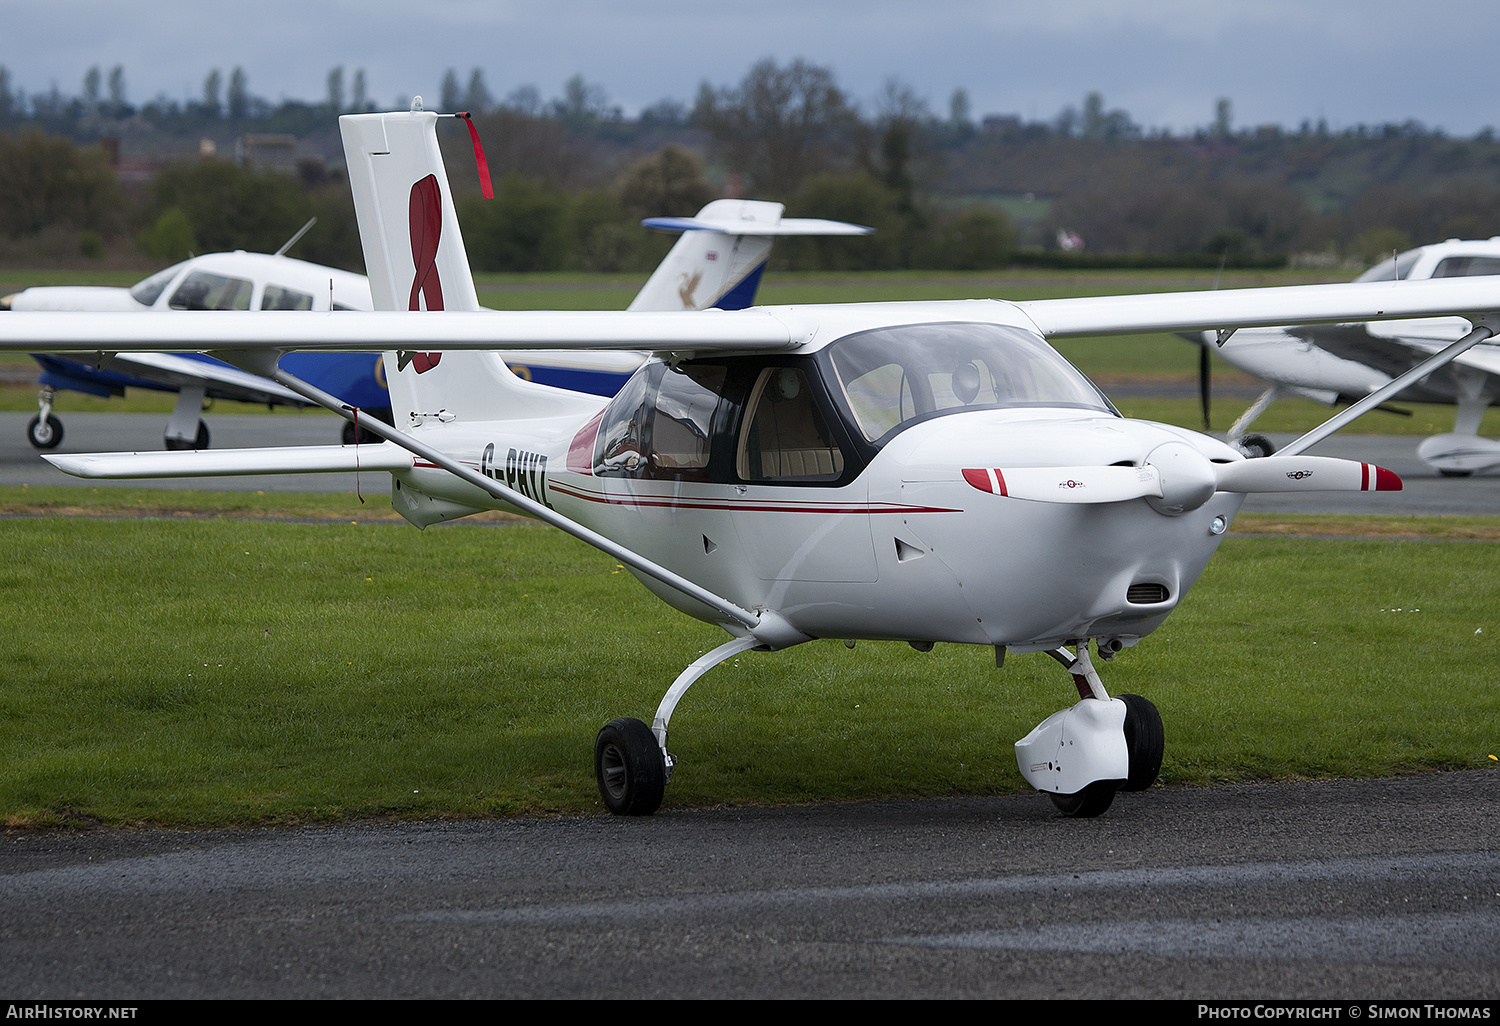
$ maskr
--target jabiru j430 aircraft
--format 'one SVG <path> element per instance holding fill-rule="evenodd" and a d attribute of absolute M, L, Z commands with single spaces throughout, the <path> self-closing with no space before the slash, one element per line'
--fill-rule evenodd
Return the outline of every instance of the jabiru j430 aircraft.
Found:
<path fill-rule="evenodd" d="M 435 112 L 343 116 L 341 126 L 376 313 L 0 317 L 0 347 L 58 350 L 205 349 L 355 420 L 358 411 L 277 367 L 285 351 L 383 348 L 397 425 L 370 424 L 385 445 L 46 457 L 66 471 L 86 477 L 181 476 L 364 469 L 390 472 L 393 507 L 419 528 L 486 509 L 512 510 L 555 525 L 620 560 L 654 593 L 685 614 L 723 627 L 730 639 L 689 665 L 667 690 L 651 721 L 620 717 L 599 730 L 593 757 L 605 805 L 622 815 L 654 812 L 677 765 L 668 748 L 670 716 L 701 675 L 738 652 L 781 649 L 816 639 L 902 639 L 921 649 L 941 642 L 993 647 L 998 665 L 1008 653 L 1049 653 L 1080 697 L 1015 743 L 1020 772 L 1069 816 L 1099 815 L 1119 791 L 1144 789 L 1157 777 L 1164 747 L 1162 719 L 1147 698 L 1109 695 L 1090 652 L 1109 660 L 1159 628 L 1200 575 L 1249 492 L 1398 489 L 1397 476 L 1367 464 L 1303 455 L 1302 450 L 1363 410 L 1358 404 L 1271 458 L 1254 460 L 1202 433 L 1122 417 L 1093 385 L 1047 344 L 1052 337 L 1460 314 L 1476 327 L 1418 374 L 1493 333 L 1500 288 L 1485 279 L 1414 282 L 1405 288 L 1339 285 L 1025 302 L 977 301 L 837 305 L 678 313 L 498 313 L 479 308 L 434 131 Z M 655 353 L 613 400 L 522 381 L 507 368 L 501 354 L 517 349 L 643 349 Z"/>
<path fill-rule="evenodd" d="M 286 253 L 314 223 L 312 219 L 272 255 L 240 251 L 199 255 L 152 274 L 132 287 L 58 286 L 33 287 L 0 299 L 0 309 L 16 311 L 67 311 L 129 314 L 157 311 L 347 311 L 372 309 L 369 285 L 364 276 L 287 257 Z M 651 218 L 642 223 L 649 229 L 682 235 L 630 304 L 630 310 L 743 309 L 753 304 L 775 237 L 794 235 L 864 235 L 872 228 L 828 220 L 784 217 L 781 203 L 723 198 L 709 203 L 696 216 Z M 27 424 L 27 439 L 38 449 L 55 449 L 64 439 L 64 426 L 53 410 L 57 391 L 72 390 L 102 397 L 123 394 L 127 387 L 177 392 L 178 398 L 163 434 L 166 449 L 206 449 L 211 441 L 201 415 L 205 398 L 275 405 L 307 406 L 305 399 L 278 384 L 202 354 L 120 353 L 100 365 L 55 354 L 32 354 L 41 367 L 38 415 Z M 391 422 L 390 400 L 380 353 L 290 353 L 284 368 L 375 418 Z M 612 397 L 646 357 L 632 352 L 587 353 L 516 352 L 508 355 L 509 366 L 525 379 Z M 343 442 L 355 442 L 353 424 L 344 424 Z"/>

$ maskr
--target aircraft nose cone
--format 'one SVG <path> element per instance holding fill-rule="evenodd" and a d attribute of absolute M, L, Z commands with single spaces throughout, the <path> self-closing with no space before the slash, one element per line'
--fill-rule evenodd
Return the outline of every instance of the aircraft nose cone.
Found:
<path fill-rule="evenodd" d="M 1146 501 L 1162 515 L 1175 516 L 1196 509 L 1209 500 L 1217 489 L 1217 476 L 1211 463 L 1199 450 L 1185 442 L 1174 441 L 1165 443 L 1152 450 L 1145 463 L 1157 469 L 1161 480 L 1162 498 L 1151 497 Z"/>

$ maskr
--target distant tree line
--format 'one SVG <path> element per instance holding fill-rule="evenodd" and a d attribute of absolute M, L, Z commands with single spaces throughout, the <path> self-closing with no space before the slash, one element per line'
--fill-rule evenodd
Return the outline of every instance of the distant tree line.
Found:
<path fill-rule="evenodd" d="M 845 219 L 877 228 L 867 239 L 789 239 L 775 251 L 783 265 L 813 269 L 988 268 L 1014 262 L 1274 265 L 1289 259 L 1365 262 L 1407 245 L 1448 237 L 1500 235 L 1500 145 L 1489 131 L 1457 140 L 1410 122 L 1331 131 L 1325 123 L 1238 128 L 1229 99 L 1218 100 L 1205 127 L 1180 135 L 1143 128 L 1095 92 L 1043 123 L 993 115 L 975 120 L 966 92 L 955 89 L 941 114 L 895 78 L 871 105 L 861 107 L 839 86 L 832 70 L 801 60 L 764 60 L 733 84 L 701 83 L 691 104 L 667 98 L 628 118 L 601 87 L 575 75 L 551 101 L 530 85 L 496 99 L 480 70 L 445 72 L 431 108 L 474 112 L 496 181 L 496 201 L 479 201 L 467 132 L 443 134 L 472 262 L 478 270 L 646 270 L 672 242 L 638 227 L 643 216 L 691 214 L 712 198 L 728 195 L 781 201 L 790 215 Z M 0 253 L 8 261 L 131 253 L 156 262 L 219 248 L 275 249 L 311 215 L 320 226 L 299 245 L 296 255 L 348 267 L 362 264 L 348 190 L 338 163 L 335 115 L 376 108 L 363 69 L 330 68 L 323 101 L 270 103 L 252 94 L 244 69 L 210 70 L 198 98 L 130 103 L 123 66 L 88 68 L 77 96 L 20 91 L 0 66 Z M 192 153 L 199 138 L 231 139 L 252 133 L 285 133 L 326 143 L 332 167 L 276 174 L 215 157 L 170 163 L 145 184 L 117 182 L 106 145 Z"/>

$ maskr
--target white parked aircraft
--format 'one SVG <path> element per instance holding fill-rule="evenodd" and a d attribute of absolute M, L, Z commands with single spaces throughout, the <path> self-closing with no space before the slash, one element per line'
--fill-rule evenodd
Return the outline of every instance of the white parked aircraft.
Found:
<path fill-rule="evenodd" d="M 382 347 L 397 425 L 370 424 L 386 445 L 46 457 L 85 478 L 359 470 L 391 473 L 393 507 L 418 527 L 498 507 L 551 523 L 620 560 L 656 595 L 688 615 L 723 627 L 731 639 L 690 664 L 666 692 L 651 724 L 625 717 L 603 726 L 594 748 L 602 800 L 614 813 L 647 814 L 657 809 L 676 761 L 668 752 L 669 719 L 685 691 L 707 671 L 740 651 L 781 649 L 817 638 L 905 640 L 923 651 L 938 642 L 991 646 L 1000 665 L 1007 653 L 1046 652 L 1060 663 L 1081 697 L 1015 743 L 1020 773 L 1068 815 L 1098 815 L 1120 790 L 1145 789 L 1157 776 L 1164 746 L 1160 716 L 1145 697 L 1108 695 L 1089 650 L 1108 660 L 1159 627 L 1199 576 L 1249 492 L 1399 489 L 1395 474 L 1369 465 L 1299 453 L 1384 397 L 1379 392 L 1269 459 L 1253 460 L 1206 434 L 1122 417 L 1093 385 L 1048 345 L 1047 338 L 1464 313 L 1476 329 L 1416 373 L 1426 373 L 1492 333 L 1500 317 L 1500 283 L 1484 279 L 1381 285 L 1340 285 L 1008 303 L 989 301 L 839 305 L 677 313 L 482 312 L 477 300 L 435 135 L 436 113 L 343 116 L 340 121 L 377 313 L 298 315 L 0 316 L 0 349 L 209 349 L 353 420 L 358 412 L 276 366 L 283 351 Z M 525 382 L 508 369 L 500 352 L 528 349 L 643 349 L 655 353 L 613 400 Z M 423 305 L 423 290 L 442 288 L 446 313 L 389 313 Z"/>
<path fill-rule="evenodd" d="M 284 256 L 317 219 L 312 220 L 272 255 L 239 251 L 196 256 L 152 275 L 131 287 L 37 286 L 0 299 L 0 309 L 19 311 L 83 311 L 135 313 L 151 310 L 371 310 L 370 288 L 364 276 Z M 741 309 L 752 305 L 775 237 L 790 235 L 864 235 L 874 229 L 842 222 L 782 217 L 782 203 L 728 199 L 711 202 L 694 217 L 653 218 L 643 222 L 650 229 L 684 234 L 628 307 L 633 310 Z M 164 433 L 166 449 L 208 449 L 210 433 L 200 416 L 205 398 L 255 403 L 307 405 L 304 399 L 275 383 L 200 354 L 121 353 L 98 365 L 53 354 L 32 354 L 41 367 L 38 415 L 28 423 L 27 438 L 37 449 L 55 449 L 64 437 L 63 423 L 52 412 L 57 391 L 68 389 L 104 397 L 123 394 L 126 387 L 174 391 L 179 395 Z M 390 399 L 379 353 L 289 353 L 286 369 L 376 418 L 390 422 Z M 529 353 L 512 353 L 509 364 L 527 380 L 612 396 L 645 358 L 643 353 Z M 345 424 L 344 443 L 354 442 L 353 426 Z"/>
<path fill-rule="evenodd" d="M 1469 326 L 1460 317 L 1430 317 L 1381 321 L 1247 329 L 1234 333 L 1218 351 L 1227 362 L 1272 384 L 1230 429 L 1227 440 L 1251 455 L 1269 455 L 1275 448 L 1263 435 L 1246 434 L 1254 420 L 1276 399 L 1300 395 L 1329 405 L 1352 402 L 1381 387 L 1462 336 Z M 1483 342 L 1431 374 L 1417 380 L 1392 398 L 1400 401 L 1453 404 L 1457 407 L 1454 431 L 1425 438 L 1416 449 L 1424 463 L 1446 476 L 1462 476 L 1500 465 L 1500 441 L 1479 437 L 1478 429 L 1485 410 L 1500 396 L 1500 344 Z M 1416 248 L 1388 259 L 1355 278 L 1356 282 L 1385 282 L 1392 291 L 1426 279 L 1500 275 L 1500 237 L 1476 241 L 1453 240 Z M 1204 347 L 1219 340 L 1217 331 L 1193 336 Z"/>
<path fill-rule="evenodd" d="M 372 310 L 370 291 L 364 276 L 284 256 L 301 231 L 275 254 L 237 252 L 200 255 L 160 271 L 129 288 L 77 286 L 33 287 L 0 299 L 0 306 L 13 311 L 93 311 L 119 314 L 173 310 Z M 168 449 L 207 448 L 210 435 L 200 416 L 205 398 L 269 404 L 308 405 L 304 399 L 277 384 L 199 354 L 121 353 L 97 364 L 52 354 L 33 354 L 41 367 L 38 415 L 27 426 L 28 441 L 37 448 L 52 449 L 63 441 L 63 426 L 52 410 L 59 390 L 74 390 L 103 397 L 122 394 L 127 386 L 177 392 L 178 397 L 163 436 Z M 301 354 L 297 373 L 369 411 L 389 407 L 385 389 L 377 382 L 378 354 Z"/>

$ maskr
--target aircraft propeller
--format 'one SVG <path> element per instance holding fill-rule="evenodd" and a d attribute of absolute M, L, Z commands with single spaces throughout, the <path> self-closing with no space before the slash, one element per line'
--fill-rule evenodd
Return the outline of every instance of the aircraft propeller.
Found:
<path fill-rule="evenodd" d="M 1144 498 L 1160 512 L 1171 516 L 1198 508 L 1217 491 L 1248 493 L 1318 491 L 1398 491 L 1403 485 L 1397 474 L 1379 466 L 1336 458 L 1299 455 L 1222 463 L 1212 462 L 1187 443 L 1167 442 L 1153 450 L 1142 465 L 964 469 L 963 476 L 976 489 L 1011 498 L 1058 503 L 1109 503 Z"/>

